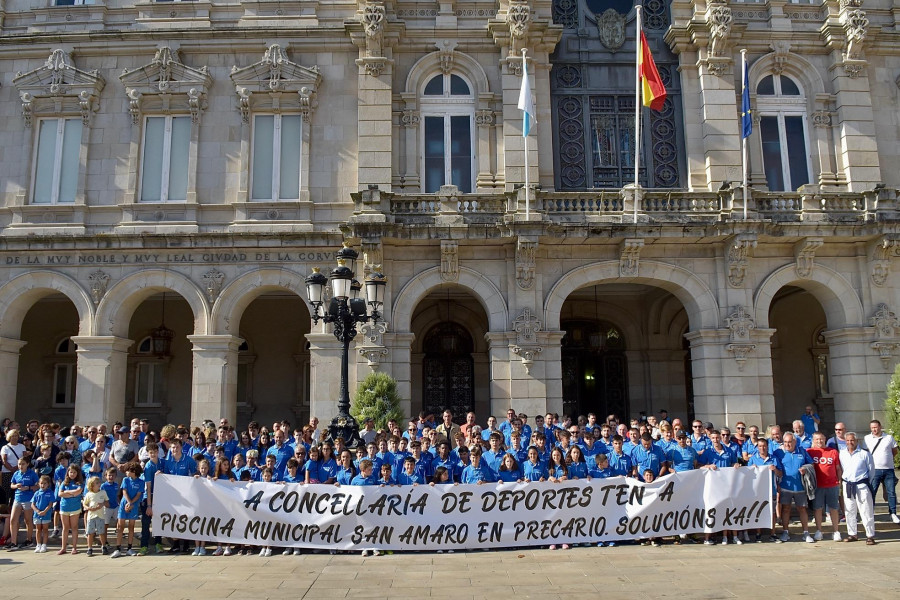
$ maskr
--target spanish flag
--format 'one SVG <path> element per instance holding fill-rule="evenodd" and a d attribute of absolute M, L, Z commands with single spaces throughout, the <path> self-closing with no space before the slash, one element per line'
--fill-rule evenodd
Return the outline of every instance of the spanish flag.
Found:
<path fill-rule="evenodd" d="M 642 85 L 643 104 L 657 111 L 661 111 L 666 99 L 666 91 L 663 83 L 652 57 L 645 35 L 641 31 L 641 50 L 638 67 Z"/>

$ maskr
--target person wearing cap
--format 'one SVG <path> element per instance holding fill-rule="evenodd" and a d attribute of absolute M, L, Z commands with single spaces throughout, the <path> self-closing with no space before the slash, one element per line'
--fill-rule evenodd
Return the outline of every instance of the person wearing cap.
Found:
<path fill-rule="evenodd" d="M 709 446 L 710 441 L 704 430 L 704 424 L 699 420 L 694 420 L 692 423 L 692 431 L 688 438 L 688 442 L 697 453 L 700 457 Z"/>
<path fill-rule="evenodd" d="M 667 459 L 675 472 L 684 472 L 696 469 L 699 465 L 699 458 L 696 450 L 687 444 L 687 435 L 683 430 L 679 430 L 675 435 L 676 444 L 670 447 L 667 454 Z"/>
<path fill-rule="evenodd" d="M 136 457 L 140 447 L 136 439 L 131 439 L 131 428 L 128 426 L 120 426 L 117 431 L 118 436 L 111 446 L 109 457 L 109 464 L 117 469 L 117 478 L 120 482 L 124 476 L 126 465 Z"/>

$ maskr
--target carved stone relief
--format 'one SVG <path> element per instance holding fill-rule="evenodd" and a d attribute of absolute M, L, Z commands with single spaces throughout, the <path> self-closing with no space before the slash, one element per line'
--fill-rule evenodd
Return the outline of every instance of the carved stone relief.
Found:
<path fill-rule="evenodd" d="M 748 259 L 751 255 L 752 249 L 756 247 L 757 243 L 756 236 L 751 234 L 740 234 L 733 238 L 727 250 L 728 270 L 728 278 L 729 284 L 733 287 L 741 287 L 743 284 L 748 264 Z"/>
<path fill-rule="evenodd" d="M 95 305 L 99 304 L 102 298 L 106 293 L 110 279 L 110 276 L 102 270 L 98 270 L 89 274 L 88 278 L 90 289 L 92 299 Z"/>
<path fill-rule="evenodd" d="M 639 259 L 641 251 L 644 245 L 644 240 L 640 238 L 630 238 L 624 240 L 620 246 L 620 254 L 619 277 L 634 277 L 638 276 L 639 270 Z"/>
<path fill-rule="evenodd" d="M 459 277 L 458 244 L 456 240 L 441 240 L 441 256 L 440 269 L 441 279 L 446 282 L 457 282 Z"/>
<path fill-rule="evenodd" d="M 519 240 L 517 244 L 516 259 L 516 281 L 519 288 L 525 290 L 531 290 L 534 284 L 535 268 L 535 257 L 538 241 L 531 241 Z"/>
<path fill-rule="evenodd" d="M 795 246 L 795 250 L 796 268 L 797 276 L 804 279 L 809 278 L 814 267 L 814 258 L 816 250 L 825 243 L 823 238 L 814 237 L 810 237 L 799 241 Z"/>

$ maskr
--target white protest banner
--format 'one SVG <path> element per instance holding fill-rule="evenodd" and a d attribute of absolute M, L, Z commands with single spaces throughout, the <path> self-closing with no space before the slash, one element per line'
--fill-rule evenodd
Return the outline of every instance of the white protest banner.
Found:
<path fill-rule="evenodd" d="M 263 546 L 357 550 L 361 549 L 420 550 L 487 548 L 621 540 L 690 533 L 772 528 L 771 471 L 763 468 L 743 467 L 714 470 L 705 469 L 672 474 L 648 484 L 629 478 L 473 485 L 347 486 L 215 481 L 190 477 L 156 475 L 152 524 L 154 534 L 183 539 Z"/>

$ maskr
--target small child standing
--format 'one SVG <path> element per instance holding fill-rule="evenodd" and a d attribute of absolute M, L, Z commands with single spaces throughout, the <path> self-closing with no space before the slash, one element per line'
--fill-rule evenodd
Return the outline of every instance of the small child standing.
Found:
<path fill-rule="evenodd" d="M 210 466 L 210 462 L 204 458 L 197 461 L 197 473 L 194 474 L 194 478 L 211 479 Z M 206 541 L 195 540 L 195 549 L 192 553 L 192 556 L 206 556 Z"/>
<path fill-rule="evenodd" d="M 56 501 L 56 495 L 53 490 L 51 477 L 47 475 L 41 475 L 39 482 L 39 490 L 35 492 L 32 498 L 32 505 L 34 513 L 34 522 L 36 530 L 35 534 L 36 538 L 36 545 L 35 553 L 46 553 L 49 534 L 49 528 L 53 518 Z"/>
<path fill-rule="evenodd" d="M 262 468 L 262 481 L 265 482 L 270 483 L 274 481 L 274 469 L 268 466 Z M 271 546 L 263 546 L 258 555 L 265 557 L 271 557 L 273 552 Z"/>
<path fill-rule="evenodd" d="M 59 556 L 65 554 L 67 550 L 67 543 L 71 532 L 72 546 L 71 554 L 78 554 L 77 548 L 79 521 L 82 510 L 83 475 L 81 469 L 74 465 L 70 465 L 63 480 L 60 484 L 58 494 L 60 498 L 60 513 L 62 525 L 61 548 L 58 552 Z"/>
<path fill-rule="evenodd" d="M 115 525 L 119 500 L 119 485 L 117 481 L 118 475 L 118 470 L 114 467 L 110 467 L 104 473 L 105 480 L 102 484 L 102 489 L 106 492 L 108 501 L 108 507 L 106 511 L 104 527 L 101 533 L 101 553 L 105 555 L 109 554 L 108 533 L 108 526 Z"/>
<path fill-rule="evenodd" d="M 110 558 L 116 558 L 122 555 L 121 547 L 125 527 L 128 526 L 128 542 L 125 554 L 129 556 L 136 556 L 137 552 L 133 548 L 135 529 L 135 522 L 140 513 L 140 503 L 144 495 L 145 483 L 140 477 L 142 469 L 138 462 L 131 462 L 126 465 L 125 470 L 126 477 L 122 481 L 121 487 L 122 499 L 118 506 L 116 548 Z"/>
<path fill-rule="evenodd" d="M 106 492 L 102 489 L 99 477 L 91 477 L 87 483 L 87 492 L 82 499 L 82 504 L 85 510 L 85 525 L 88 546 L 87 555 L 89 557 L 93 556 L 93 545 L 96 535 L 103 535 L 105 531 L 106 517 L 106 511 L 109 503 Z"/>
<path fill-rule="evenodd" d="M 56 495 L 56 499 L 53 511 L 54 527 L 49 537 L 58 538 L 61 533 L 60 498 L 59 494 L 60 486 L 65 478 L 71 457 L 69 452 L 63 451 L 58 454 L 57 459 L 57 466 L 53 475 L 53 485 Z"/>

